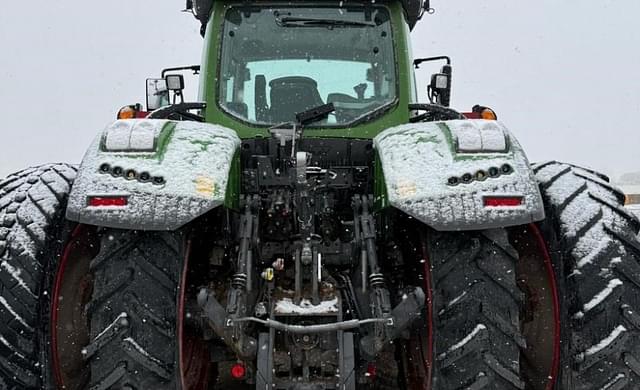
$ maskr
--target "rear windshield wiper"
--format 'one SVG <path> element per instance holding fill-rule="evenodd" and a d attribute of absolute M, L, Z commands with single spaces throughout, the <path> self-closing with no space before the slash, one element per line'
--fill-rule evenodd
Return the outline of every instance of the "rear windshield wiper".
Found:
<path fill-rule="evenodd" d="M 364 22 L 344 20 L 322 19 L 311 18 L 295 17 L 283 17 L 275 19 L 277 24 L 282 27 L 376 27 L 376 24 L 372 22 Z"/>

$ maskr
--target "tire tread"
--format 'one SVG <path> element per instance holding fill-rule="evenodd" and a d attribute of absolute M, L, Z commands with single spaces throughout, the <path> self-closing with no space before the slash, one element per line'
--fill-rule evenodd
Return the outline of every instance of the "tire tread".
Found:
<path fill-rule="evenodd" d="M 637 237 L 640 221 L 623 207 L 624 196 L 620 190 L 609 183 L 607 177 L 590 170 L 554 161 L 534 167 L 547 211 L 548 222 L 557 236 L 552 240 L 558 243 L 557 265 L 567 276 L 564 280 L 567 297 L 568 336 L 565 342 L 569 344 L 563 359 L 560 387 L 574 390 L 599 389 L 637 389 L 640 385 L 640 373 L 635 364 L 640 353 L 640 317 L 635 313 L 640 313 L 640 243 Z M 587 188 L 574 196 L 566 196 L 566 188 Z M 576 210 L 583 210 L 587 218 L 577 217 Z"/>
<path fill-rule="evenodd" d="M 63 213 L 70 188 L 77 171 L 77 167 L 67 164 L 49 164 L 26 169 L 10 175 L 0 182 L 0 337 L 0 389 L 41 389 L 48 365 L 44 359 L 49 353 L 42 353 L 44 325 L 49 322 L 42 320 L 43 305 L 48 305 L 47 300 L 42 294 L 47 276 L 45 270 L 52 266 L 48 262 L 57 260 L 50 252 L 59 245 L 58 239 L 64 219 Z"/>
<path fill-rule="evenodd" d="M 499 230 L 497 234 L 485 235 L 481 233 L 445 233 L 433 232 L 429 238 L 429 253 L 434 282 L 435 368 L 434 389 L 524 389 L 519 367 L 520 349 L 527 345 L 520 330 L 519 311 L 523 296 L 516 283 L 515 274 L 517 258 L 505 240 L 495 241 L 491 237 L 502 237 Z"/>
<path fill-rule="evenodd" d="M 134 389 L 175 390 L 176 386 L 176 322 L 178 283 L 180 279 L 182 247 L 181 233 L 124 231 L 110 230 L 104 233 L 100 252 L 91 264 L 95 282 L 92 300 L 88 308 L 91 325 L 91 343 L 86 347 L 90 354 L 88 358 L 92 374 L 92 389 L 119 389 L 126 385 Z M 106 372 L 111 373 L 103 377 L 99 374 Z M 117 323 L 122 316 L 127 320 Z"/>

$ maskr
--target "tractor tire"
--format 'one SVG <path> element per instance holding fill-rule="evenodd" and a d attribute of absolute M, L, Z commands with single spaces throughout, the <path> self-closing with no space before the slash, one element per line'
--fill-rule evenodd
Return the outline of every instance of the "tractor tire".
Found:
<path fill-rule="evenodd" d="M 63 220 L 69 191 L 77 170 L 74 166 L 63 164 L 50 164 L 24 170 L 11 175 L 0 182 L 0 389 L 39 389 L 52 387 L 53 380 L 49 370 L 49 315 L 50 305 L 48 292 L 63 245 L 70 234 L 70 226 Z"/>
<path fill-rule="evenodd" d="M 547 219 L 539 225 L 549 247 L 560 291 L 561 323 L 565 327 L 561 333 L 561 370 L 556 388 L 573 390 L 592 389 L 640 389 L 640 242 L 637 237 L 640 221 L 623 206 L 624 194 L 609 183 L 605 176 L 586 169 L 553 161 L 533 166 L 545 204 Z"/>
<path fill-rule="evenodd" d="M 91 370 L 91 389 L 172 390 L 180 388 L 179 379 L 177 319 L 178 313 L 178 296 L 186 244 L 182 232 L 147 232 L 108 230 L 103 232 L 100 252 L 89 265 L 94 277 L 93 295 L 87 307 L 87 315 L 90 321 L 90 342 L 83 351 Z"/>
<path fill-rule="evenodd" d="M 523 389 L 525 385 L 520 372 L 520 352 L 527 344 L 521 332 L 519 316 L 524 297 L 516 282 L 517 252 L 510 245 L 505 231 L 499 229 L 482 232 L 454 233 L 431 232 L 427 236 L 428 259 L 430 263 L 433 298 L 433 337 L 435 345 L 434 362 L 433 389 L 440 390 L 467 389 Z"/>

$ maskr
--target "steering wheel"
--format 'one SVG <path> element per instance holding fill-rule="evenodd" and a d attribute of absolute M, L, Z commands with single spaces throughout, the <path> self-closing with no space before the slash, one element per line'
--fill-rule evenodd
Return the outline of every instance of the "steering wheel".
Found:
<path fill-rule="evenodd" d="M 188 112 L 191 110 L 201 110 L 206 108 L 206 103 L 202 102 L 197 102 L 195 103 L 182 103 L 166 106 L 158 109 L 150 113 L 147 118 L 152 119 L 160 119 L 183 120 L 188 120 L 200 122 L 204 122 L 204 117 Z"/>
<path fill-rule="evenodd" d="M 414 117 L 410 118 L 410 123 L 424 122 L 429 121 L 456 120 L 462 120 L 467 119 L 460 112 L 445 106 L 435 104 L 419 103 L 409 104 L 409 110 L 424 111 L 425 112 Z"/>

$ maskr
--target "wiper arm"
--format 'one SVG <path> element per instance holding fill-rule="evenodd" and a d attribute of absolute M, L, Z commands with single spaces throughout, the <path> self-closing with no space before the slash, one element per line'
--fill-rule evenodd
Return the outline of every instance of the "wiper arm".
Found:
<path fill-rule="evenodd" d="M 376 24 L 372 22 L 364 22 L 344 20 L 323 19 L 296 17 L 284 17 L 275 19 L 277 24 L 282 27 L 376 27 Z"/>

